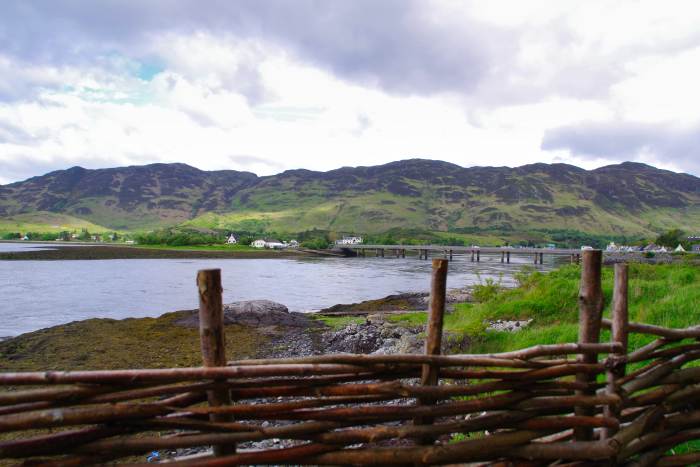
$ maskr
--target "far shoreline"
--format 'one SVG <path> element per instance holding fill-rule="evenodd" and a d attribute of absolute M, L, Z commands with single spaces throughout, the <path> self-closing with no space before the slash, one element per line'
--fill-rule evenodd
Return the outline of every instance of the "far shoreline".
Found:
<path fill-rule="evenodd" d="M 47 249 L 34 249 L 27 251 L 0 252 L 0 260 L 23 261 L 46 260 L 50 261 L 73 260 L 141 259 L 282 259 L 286 259 L 327 256 L 322 252 L 304 249 L 272 250 L 248 250 L 198 249 L 139 246 L 85 243 L 62 243 L 52 244 L 48 242 L 2 242 L 6 243 L 25 244 L 40 246 Z"/>

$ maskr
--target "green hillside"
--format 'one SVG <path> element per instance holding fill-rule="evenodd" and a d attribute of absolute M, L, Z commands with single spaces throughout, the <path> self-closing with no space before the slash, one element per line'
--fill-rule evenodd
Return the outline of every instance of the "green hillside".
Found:
<path fill-rule="evenodd" d="M 64 214 L 45 212 L 38 212 L 13 215 L 0 218 L 0 234 L 13 232 L 22 233 L 30 232 L 57 233 L 64 231 L 80 231 L 85 229 L 93 233 L 102 233 L 112 230 L 88 221 Z"/>
<path fill-rule="evenodd" d="M 126 230 L 147 230 L 179 225 L 196 228 L 239 230 L 254 232 L 270 231 L 294 233 L 314 229 L 339 232 L 379 233 L 398 228 L 455 234 L 480 234 L 510 237 L 533 231 L 572 231 L 607 235 L 652 237 L 671 228 L 679 228 L 689 232 L 700 232 L 700 179 L 690 175 L 661 170 L 643 164 L 625 163 L 588 171 L 565 164 L 533 164 L 515 168 L 501 167 L 463 167 L 439 161 L 413 159 L 372 167 L 343 168 L 327 172 L 294 170 L 263 178 L 247 172 L 225 171 L 207 172 L 182 164 L 158 164 L 111 169 L 89 170 L 76 167 L 0 187 L 0 218 L 5 220 L 40 211 L 66 215 L 111 229 Z"/>

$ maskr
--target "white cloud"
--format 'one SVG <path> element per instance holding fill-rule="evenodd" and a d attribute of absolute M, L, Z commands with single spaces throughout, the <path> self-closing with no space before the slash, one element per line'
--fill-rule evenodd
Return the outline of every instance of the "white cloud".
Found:
<path fill-rule="evenodd" d="M 409 157 L 436 158 L 464 165 L 518 165 L 534 162 L 568 162 L 590 167 L 632 157 L 698 173 L 686 154 L 661 154 L 688 148 L 670 141 L 675 134 L 690 135 L 699 124 L 697 111 L 700 75 L 700 36 L 696 31 L 700 9 L 693 1 L 664 6 L 658 2 L 495 1 L 491 2 L 432 1 L 412 4 L 393 22 L 364 22 L 366 15 L 361 9 L 346 8 L 314 16 L 304 9 L 283 19 L 275 8 L 240 7 L 248 16 L 234 17 L 227 7 L 220 14 L 234 26 L 195 13 L 188 19 L 167 11 L 162 22 L 156 20 L 157 4 L 149 2 L 149 14 L 124 33 L 111 29 L 102 35 L 75 19 L 79 34 L 69 36 L 79 42 L 67 56 L 43 50 L 43 43 L 21 44 L 0 57 L 0 184 L 75 164 L 93 167 L 152 162 L 185 162 L 204 169 L 236 169 L 268 174 L 289 168 L 330 169 L 346 165 L 372 165 Z M 640 144 L 634 132 L 624 141 L 628 146 L 606 146 L 606 153 L 583 154 L 569 137 L 576 131 L 559 131 L 556 145 L 542 147 L 543 137 L 558 128 L 600 128 L 605 125 L 657 125 L 665 131 L 663 144 Z M 378 13 L 393 15 L 400 4 L 381 2 Z M 138 13 L 139 9 L 119 11 L 122 19 Z"/>

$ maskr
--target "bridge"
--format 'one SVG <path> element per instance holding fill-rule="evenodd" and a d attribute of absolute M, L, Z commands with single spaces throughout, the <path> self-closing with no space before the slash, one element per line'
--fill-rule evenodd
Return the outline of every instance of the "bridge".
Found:
<path fill-rule="evenodd" d="M 534 264 L 543 264 L 545 255 L 554 256 L 569 256 L 571 263 L 580 261 L 581 250 L 577 249 L 543 248 L 486 247 L 468 246 L 422 245 L 384 245 L 362 244 L 349 244 L 345 245 L 336 245 L 341 251 L 366 258 L 368 251 L 378 257 L 385 257 L 386 253 L 397 258 L 405 258 L 407 253 L 417 253 L 418 259 L 428 259 L 430 254 L 451 259 L 456 255 L 469 255 L 472 262 L 479 262 L 482 255 L 500 255 L 502 263 L 510 263 L 512 255 L 532 257 Z"/>

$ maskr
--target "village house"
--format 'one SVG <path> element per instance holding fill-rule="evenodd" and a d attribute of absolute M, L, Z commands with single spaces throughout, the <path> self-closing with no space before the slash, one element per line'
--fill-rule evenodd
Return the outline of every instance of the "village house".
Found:
<path fill-rule="evenodd" d="M 360 236 L 343 236 L 343 238 L 335 241 L 336 245 L 351 245 L 360 244 L 363 242 L 363 238 Z"/>
<path fill-rule="evenodd" d="M 643 251 L 645 252 L 662 253 L 666 253 L 667 249 L 663 246 L 659 246 L 653 243 L 652 243 L 644 247 Z"/>
<path fill-rule="evenodd" d="M 264 248 L 266 243 L 266 240 L 262 239 L 257 239 L 251 243 L 251 246 L 255 248 Z"/>
<path fill-rule="evenodd" d="M 229 244 L 236 244 L 238 243 L 238 239 L 236 237 L 232 232 L 228 237 L 226 243 Z"/>
<path fill-rule="evenodd" d="M 282 242 L 278 240 L 272 239 L 268 240 L 267 240 L 265 244 L 265 248 L 272 249 L 283 249 L 288 247 L 287 243 Z"/>

